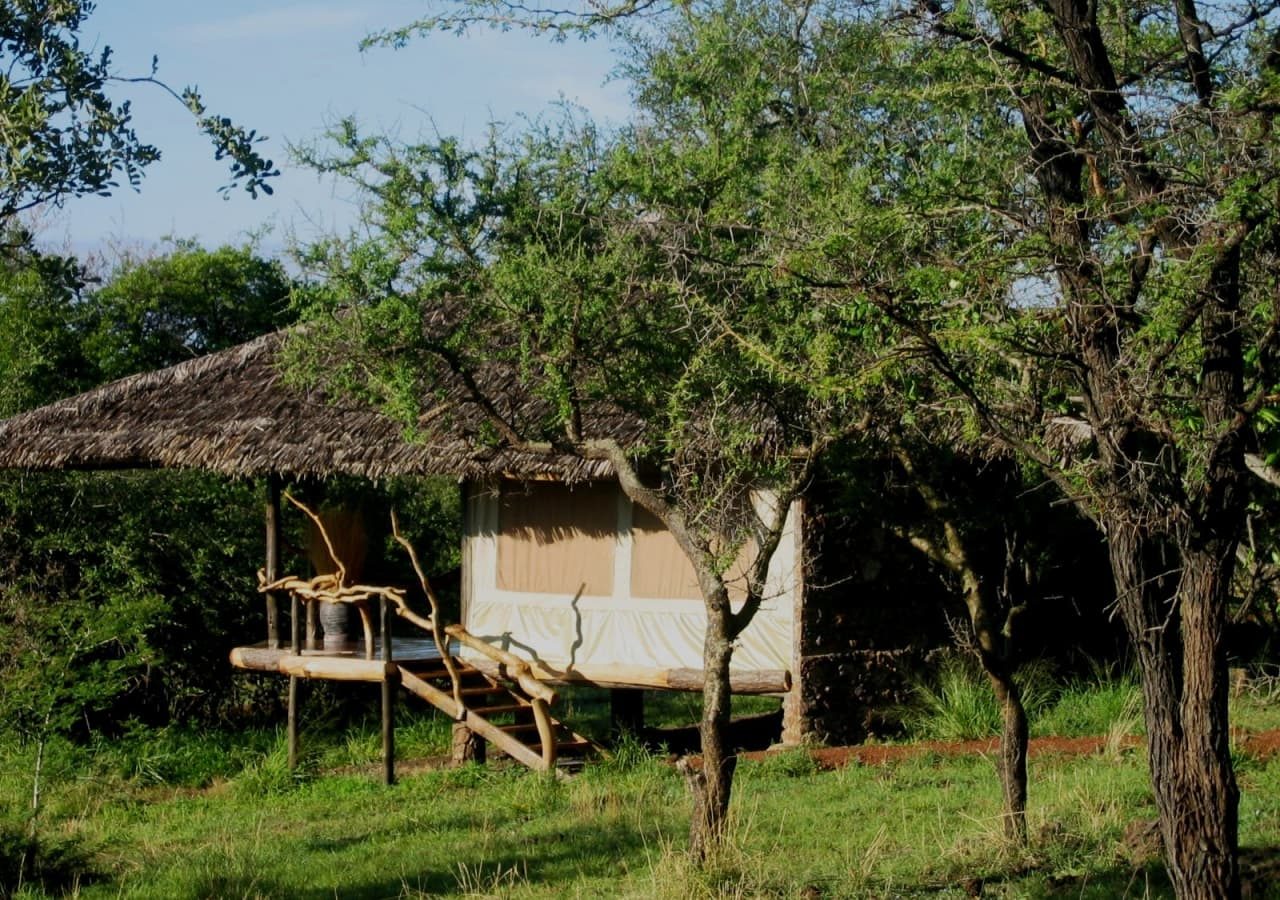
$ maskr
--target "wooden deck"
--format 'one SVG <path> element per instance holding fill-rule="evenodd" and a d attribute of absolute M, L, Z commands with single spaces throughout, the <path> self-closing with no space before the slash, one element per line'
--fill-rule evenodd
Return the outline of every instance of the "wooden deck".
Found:
<path fill-rule="evenodd" d="M 563 775 L 565 763 L 580 765 L 584 756 L 602 749 L 550 714 L 549 708 L 556 698 L 555 691 L 528 675 L 527 664 L 496 649 L 489 652 L 506 658 L 501 672 L 489 675 L 458 658 L 442 659 L 433 640 L 393 638 L 387 657 L 380 642 L 368 649 L 363 641 L 306 648 L 296 653 L 290 648 L 271 646 L 270 641 L 233 649 L 229 657 L 233 666 L 242 669 L 290 676 L 290 747 L 296 749 L 297 729 L 296 683 L 299 678 L 339 681 L 377 682 L 382 684 L 385 781 L 394 782 L 394 739 L 393 696 L 398 686 L 444 712 L 458 726 L 475 733 L 515 760 L 537 770 Z M 460 643 L 477 643 L 475 639 L 460 630 L 459 641 L 448 646 L 452 653 Z"/>
<path fill-rule="evenodd" d="M 397 661 L 420 662 L 440 659 L 440 655 L 433 640 L 429 637 L 411 638 L 393 636 L 391 642 L 392 658 Z M 299 655 L 311 657 L 327 657 L 365 659 L 366 655 L 364 640 L 360 639 L 341 643 L 318 643 L 310 647 L 304 646 Z M 235 650 L 269 651 L 277 649 L 284 654 L 291 653 L 287 640 L 278 648 L 273 648 L 267 640 Z M 372 655 L 376 659 L 382 659 L 382 640 L 379 634 L 375 637 Z M 456 651 L 456 645 L 451 645 L 449 649 Z"/>

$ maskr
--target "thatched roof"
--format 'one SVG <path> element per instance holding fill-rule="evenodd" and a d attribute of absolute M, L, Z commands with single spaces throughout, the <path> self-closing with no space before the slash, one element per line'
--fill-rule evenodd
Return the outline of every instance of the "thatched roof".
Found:
<path fill-rule="evenodd" d="M 320 391 L 305 391 L 286 385 L 276 363 L 285 335 L 277 332 L 238 346 L 161 370 L 125 378 L 0 422 L 0 469 L 198 468 L 235 476 L 274 474 L 323 477 L 341 473 L 377 479 L 405 474 L 444 474 L 462 478 L 492 476 L 553 477 L 570 482 L 612 475 L 608 463 L 559 455 L 494 448 L 484 441 L 483 417 L 458 384 L 443 391 L 440 403 L 420 419 L 417 438 L 409 441 L 401 424 L 371 408 L 349 401 L 333 402 Z M 588 428 L 597 436 L 613 436 L 625 444 L 638 438 L 640 425 L 615 411 L 597 409 Z M 537 416 L 537 403 L 510 395 L 502 405 Z M 519 393 L 513 379 L 501 371 L 490 372 L 486 392 L 509 382 L 512 394 Z"/>

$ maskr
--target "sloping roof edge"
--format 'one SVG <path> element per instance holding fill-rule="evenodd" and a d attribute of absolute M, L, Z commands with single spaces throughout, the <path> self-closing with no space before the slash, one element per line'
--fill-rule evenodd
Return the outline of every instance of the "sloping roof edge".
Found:
<path fill-rule="evenodd" d="M 208 470 L 230 476 L 249 477 L 271 474 L 311 477 L 345 474 L 380 480 L 392 476 L 434 474 L 464 479 L 500 476 L 552 478 L 572 482 L 613 476 L 607 461 L 487 446 L 478 438 L 477 413 L 456 391 L 419 426 L 421 438 L 407 439 L 405 426 L 371 407 L 286 384 L 277 362 L 287 332 L 277 332 L 163 369 L 131 376 L 0 421 L 0 469 L 75 470 L 165 467 Z"/>

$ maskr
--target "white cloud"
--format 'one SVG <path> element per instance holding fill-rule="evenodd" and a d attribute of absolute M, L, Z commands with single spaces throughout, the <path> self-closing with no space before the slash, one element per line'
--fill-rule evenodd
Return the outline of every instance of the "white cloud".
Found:
<path fill-rule="evenodd" d="M 308 4 L 297 4 L 290 6 L 250 13 L 219 20 L 186 24 L 174 28 L 172 33 L 175 38 L 194 42 L 239 41 L 261 38 L 279 39 L 282 34 L 292 36 L 304 33 L 349 28 L 366 20 L 368 9 L 337 6 L 319 7 Z"/>
<path fill-rule="evenodd" d="M 622 82 L 603 82 L 601 76 L 595 72 L 560 71 L 547 73 L 530 79 L 522 86 L 522 95 L 536 108 L 540 104 L 545 106 L 561 98 L 587 109 L 597 121 L 620 123 L 628 119 L 633 110 L 626 87 Z"/>

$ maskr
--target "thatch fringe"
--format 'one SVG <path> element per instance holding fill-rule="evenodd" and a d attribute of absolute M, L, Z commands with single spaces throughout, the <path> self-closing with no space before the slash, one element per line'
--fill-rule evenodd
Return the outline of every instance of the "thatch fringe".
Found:
<path fill-rule="evenodd" d="M 457 385 L 445 391 L 443 403 L 420 420 L 414 440 L 408 440 L 403 425 L 371 408 L 328 398 L 320 391 L 304 391 L 286 384 L 276 363 L 286 334 L 280 332 L 158 371 L 128 377 L 0 422 L 0 468 L 42 469 L 195 468 L 244 477 L 274 474 L 298 477 L 325 477 L 341 473 L 379 480 L 399 475 L 434 474 L 476 478 L 506 475 L 523 478 L 547 477 L 570 482 L 609 477 L 613 473 L 607 462 L 551 453 L 525 452 L 483 444 L 484 420 Z M 615 410 L 598 409 L 589 429 L 595 436 L 611 436 L 626 444 L 639 438 L 640 425 Z M 493 372 L 490 378 L 513 386 L 508 402 L 537 420 L 539 404 L 520 394 L 509 372 Z"/>

